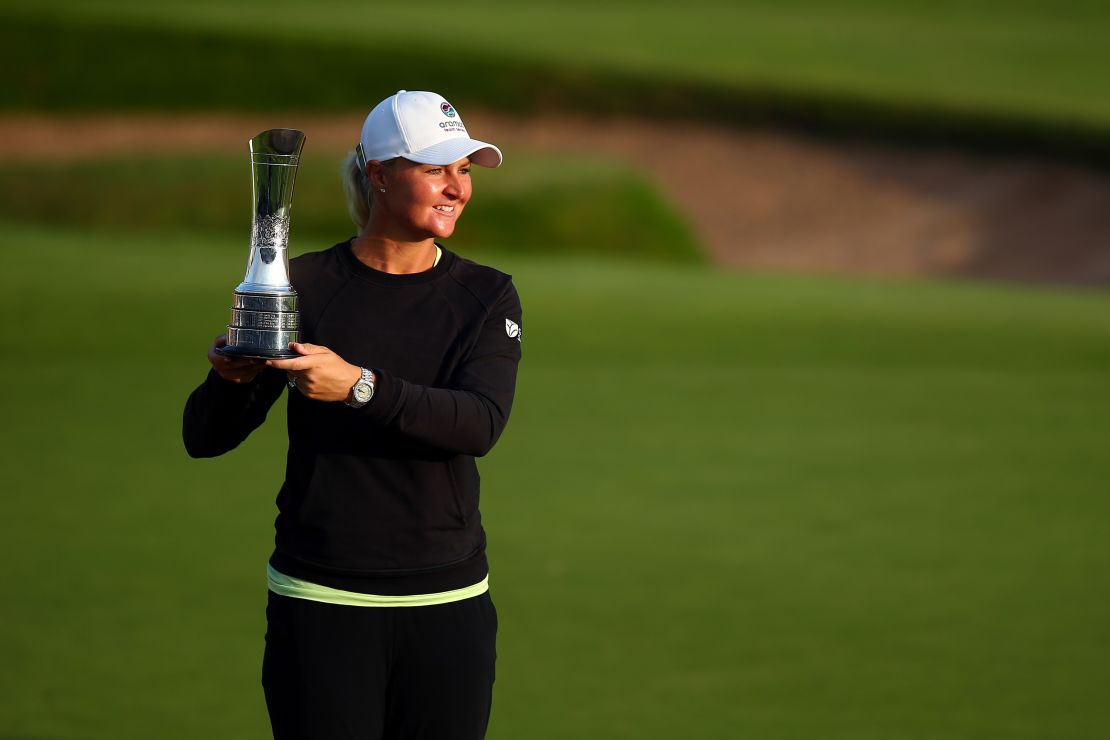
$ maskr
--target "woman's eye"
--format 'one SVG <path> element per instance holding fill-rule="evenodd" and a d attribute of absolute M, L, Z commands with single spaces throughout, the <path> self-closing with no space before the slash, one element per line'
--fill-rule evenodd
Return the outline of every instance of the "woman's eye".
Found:
<path fill-rule="evenodd" d="M 466 168 L 460 168 L 459 173 L 465 175 L 469 175 L 471 171 L 469 167 L 464 167 Z"/>
<path fill-rule="evenodd" d="M 438 174 L 442 171 L 441 170 L 440 168 L 434 168 L 427 170 L 427 174 Z"/>

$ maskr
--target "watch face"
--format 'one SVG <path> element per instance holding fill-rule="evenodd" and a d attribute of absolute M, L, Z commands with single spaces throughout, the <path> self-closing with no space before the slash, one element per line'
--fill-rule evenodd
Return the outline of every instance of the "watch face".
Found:
<path fill-rule="evenodd" d="M 359 383 L 354 386 L 353 392 L 354 400 L 359 403 L 365 403 L 369 401 L 373 394 L 373 389 L 369 384 Z"/>

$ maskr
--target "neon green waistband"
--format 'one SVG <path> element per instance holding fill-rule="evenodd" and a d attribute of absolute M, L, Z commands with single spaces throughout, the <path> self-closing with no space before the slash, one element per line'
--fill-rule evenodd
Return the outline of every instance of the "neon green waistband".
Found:
<path fill-rule="evenodd" d="M 489 590 L 488 575 L 479 582 L 470 586 L 440 593 L 409 595 L 378 595 L 346 591 L 323 586 L 284 575 L 267 564 L 267 577 L 269 590 L 279 595 L 339 605 L 373 607 L 399 607 L 426 606 L 449 603 L 477 596 Z"/>

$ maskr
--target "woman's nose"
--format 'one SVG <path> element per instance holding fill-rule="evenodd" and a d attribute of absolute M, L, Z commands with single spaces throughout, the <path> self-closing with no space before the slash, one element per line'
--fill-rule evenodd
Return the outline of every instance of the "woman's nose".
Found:
<path fill-rule="evenodd" d="M 462 176 L 457 173 L 448 173 L 447 178 L 447 183 L 444 189 L 444 193 L 454 198 L 460 198 L 463 192 Z"/>

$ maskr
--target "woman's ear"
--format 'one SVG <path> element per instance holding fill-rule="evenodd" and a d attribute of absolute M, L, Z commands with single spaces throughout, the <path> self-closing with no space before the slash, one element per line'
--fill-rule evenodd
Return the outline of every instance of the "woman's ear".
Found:
<path fill-rule="evenodd" d="M 384 169 L 381 162 L 377 160 L 371 160 L 367 162 L 367 176 L 370 186 L 374 191 L 379 192 L 386 187 L 384 175 Z"/>

